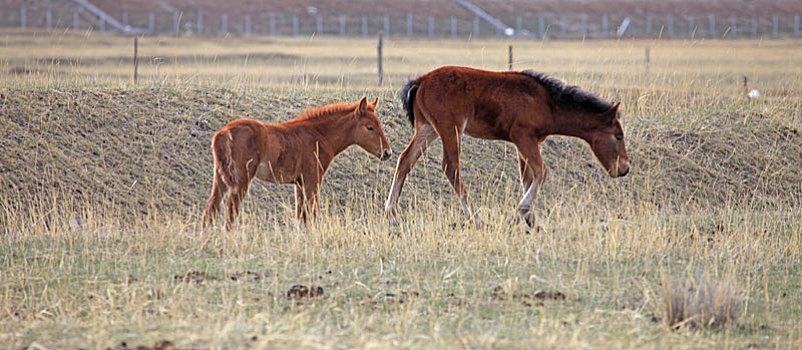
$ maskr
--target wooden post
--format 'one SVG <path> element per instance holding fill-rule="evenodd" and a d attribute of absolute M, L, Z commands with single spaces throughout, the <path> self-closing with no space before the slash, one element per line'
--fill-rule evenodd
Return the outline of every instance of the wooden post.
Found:
<path fill-rule="evenodd" d="M 134 36 L 134 50 L 133 63 L 134 67 L 133 80 L 135 86 L 137 84 L 138 68 L 138 38 Z"/>
<path fill-rule="evenodd" d="M 673 16 L 668 16 L 667 21 L 667 25 L 668 35 L 670 36 L 674 36 L 674 35 Z"/>
<path fill-rule="evenodd" d="M 779 23 L 778 16 L 773 16 L 772 21 L 773 19 L 773 37 L 778 37 L 779 33 Z"/>
<path fill-rule="evenodd" d="M 608 15 L 606 14 L 604 14 L 602 18 L 602 30 L 603 34 L 605 37 L 608 36 L 609 31 L 608 24 Z"/>
<path fill-rule="evenodd" d="M 276 28 L 276 18 L 275 14 L 270 14 L 269 19 L 270 36 L 274 36 L 277 35 Z"/>
<path fill-rule="evenodd" d="M 52 28 L 52 11 L 50 7 L 48 6 L 46 10 L 46 26 L 47 30 L 51 30 Z"/>
<path fill-rule="evenodd" d="M 221 17 L 221 35 L 226 35 L 228 32 L 228 28 L 227 30 L 228 24 L 228 15 L 224 13 Z"/>
<path fill-rule="evenodd" d="M 383 82 L 383 69 L 382 65 L 383 57 L 382 59 L 383 41 L 383 32 L 379 32 L 379 36 L 377 50 L 377 62 L 378 68 L 377 66 L 378 78 L 378 86 L 382 86 Z"/>
<path fill-rule="evenodd" d="M 178 36 L 180 31 L 180 18 L 181 14 L 177 11 L 173 11 L 173 31 L 175 36 Z"/>
<path fill-rule="evenodd" d="M 150 12 L 148 15 L 148 30 L 150 34 L 155 34 L 155 14 L 154 12 Z"/>
<path fill-rule="evenodd" d="M 202 35 L 203 33 L 203 14 L 202 12 L 198 12 L 197 16 L 197 30 L 196 28 L 197 33 Z"/>
<path fill-rule="evenodd" d="M 715 38 L 716 36 L 716 22 L 715 15 L 711 14 L 708 16 L 709 22 L 709 29 L 711 38 Z"/>
<path fill-rule="evenodd" d="M 650 71 L 650 47 L 647 46 L 645 49 L 645 71 L 647 76 L 649 75 Z"/>
<path fill-rule="evenodd" d="M 367 37 L 368 35 L 368 17 L 366 16 L 362 16 L 362 35 L 363 37 Z"/>
<path fill-rule="evenodd" d="M 514 46 L 510 45 L 508 47 L 508 70 L 512 71 L 513 69 L 513 47 Z"/>

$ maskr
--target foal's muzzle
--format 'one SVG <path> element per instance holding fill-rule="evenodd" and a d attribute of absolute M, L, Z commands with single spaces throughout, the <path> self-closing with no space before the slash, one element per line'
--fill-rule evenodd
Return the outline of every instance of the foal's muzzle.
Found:
<path fill-rule="evenodd" d="M 381 162 L 382 161 L 385 161 L 389 159 L 392 155 L 392 150 L 388 149 L 384 149 L 380 157 Z"/>

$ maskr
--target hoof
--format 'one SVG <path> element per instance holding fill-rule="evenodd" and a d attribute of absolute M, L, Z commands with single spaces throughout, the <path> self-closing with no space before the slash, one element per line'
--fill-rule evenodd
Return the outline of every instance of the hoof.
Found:
<path fill-rule="evenodd" d="M 536 225 L 536 216 L 532 210 L 527 210 L 525 211 L 519 210 L 517 214 L 516 218 L 514 222 L 515 223 L 517 224 L 520 220 L 523 220 L 527 225 L 530 229 L 535 227 Z"/>

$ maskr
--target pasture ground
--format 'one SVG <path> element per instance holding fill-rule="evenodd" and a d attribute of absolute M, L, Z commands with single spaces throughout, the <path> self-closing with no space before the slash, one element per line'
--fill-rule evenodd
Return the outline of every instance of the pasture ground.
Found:
<path fill-rule="evenodd" d="M 119 348 L 156 345 L 164 339 L 179 347 L 222 348 L 463 347 L 720 348 L 798 348 L 802 346 L 800 265 L 802 194 L 802 51 L 798 41 L 591 41 L 586 42 L 492 41 L 388 41 L 385 51 L 386 86 L 375 88 L 375 41 L 321 39 L 141 38 L 140 85 L 130 82 L 130 38 L 92 34 L 4 32 L 0 41 L 0 231 L 0 348 Z M 391 228 L 380 213 L 396 160 L 381 163 L 355 148 L 337 158 L 323 185 L 323 218 L 306 230 L 295 227 L 291 188 L 254 183 L 239 228 L 228 233 L 218 228 L 203 233 L 199 227 L 200 210 L 209 190 L 212 168 L 209 140 L 213 132 L 240 115 L 277 122 L 291 118 L 307 106 L 378 95 L 384 128 L 397 155 L 412 136 L 396 94 L 405 80 L 447 63 L 504 70 L 508 43 L 515 46 L 516 68 L 543 71 L 621 103 L 632 171 L 625 179 L 606 178 L 582 141 L 553 136 L 542 147 L 550 173 L 537 204 L 540 233 L 509 225 L 520 193 L 512 146 L 464 139 L 464 174 L 470 193 L 488 224 L 482 228 L 463 222 L 453 194 L 441 172 L 439 143 L 426 152 L 408 180 L 400 207 L 403 224 Z M 743 302 L 736 323 L 722 328 L 670 328 L 664 320 L 667 284 L 701 277 L 737 285 Z M 747 101 L 742 84 L 743 75 L 762 97 Z M 648 75 L 643 59 L 644 46 L 652 51 Z"/>

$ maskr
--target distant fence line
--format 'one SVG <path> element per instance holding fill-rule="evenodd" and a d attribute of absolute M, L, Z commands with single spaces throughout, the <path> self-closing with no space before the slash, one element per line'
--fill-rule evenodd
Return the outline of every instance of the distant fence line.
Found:
<path fill-rule="evenodd" d="M 304 36 L 315 35 L 365 37 L 384 32 L 386 36 L 427 37 L 433 38 L 452 37 L 503 37 L 505 33 L 477 18 L 443 17 L 403 15 L 397 16 L 306 15 L 302 16 L 268 13 L 231 17 L 227 14 L 211 14 L 195 11 L 191 12 L 157 12 L 130 14 L 126 12 L 118 14 L 123 25 L 141 29 L 151 35 L 235 35 Z M 594 15 L 572 14 L 529 17 L 502 18 L 515 32 L 516 36 L 544 39 L 561 39 L 625 37 L 646 38 L 715 38 L 800 37 L 800 15 L 786 14 L 767 16 L 654 16 Z M 62 9 L 21 7 L 17 10 L 0 10 L 0 28 L 38 28 L 106 31 L 107 27 L 104 21 L 81 9 L 66 11 Z"/>

